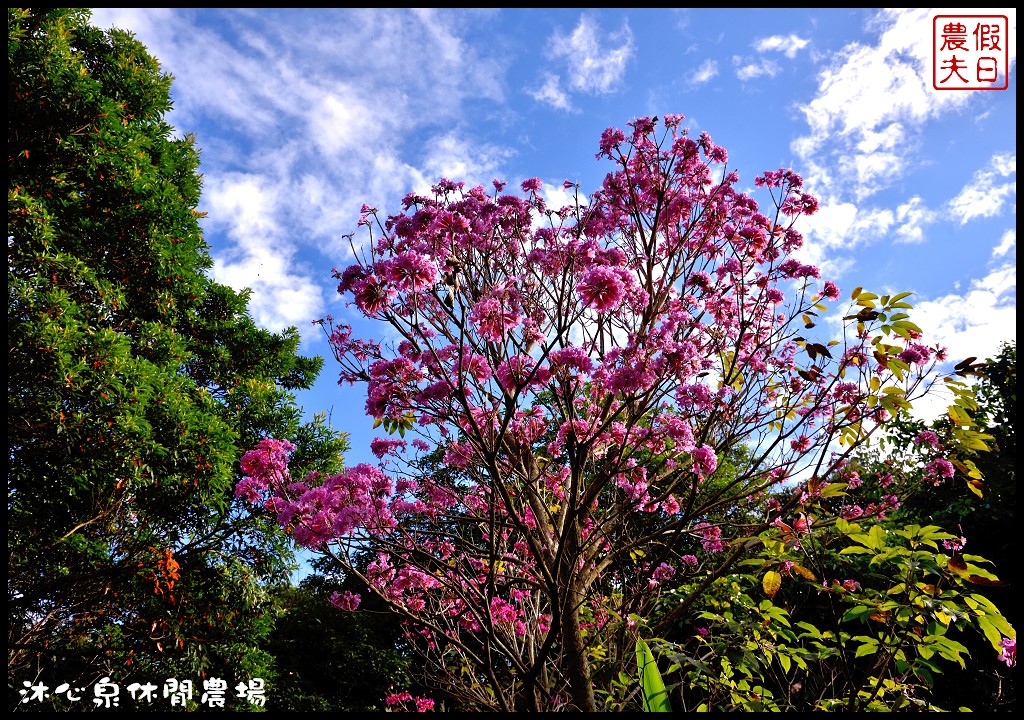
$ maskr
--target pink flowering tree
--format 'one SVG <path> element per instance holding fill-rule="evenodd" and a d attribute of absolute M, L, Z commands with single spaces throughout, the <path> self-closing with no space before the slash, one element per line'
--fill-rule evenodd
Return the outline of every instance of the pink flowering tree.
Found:
<path fill-rule="evenodd" d="M 538 179 L 523 181 L 520 193 L 441 180 L 428 195 L 407 195 L 400 212 L 382 219 L 375 208 L 363 207 L 364 243 L 353 243 L 357 261 L 337 274 L 339 291 L 364 316 L 388 326 L 393 343 L 356 338 L 349 326 L 323 321 L 345 382 L 366 385 L 366 411 L 384 432 L 371 446 L 380 463 L 356 465 L 335 476 L 289 477 L 287 443 L 268 439 L 242 459 L 246 478 L 237 491 L 275 514 L 300 545 L 331 555 L 406 618 L 410 642 L 422 654 L 424 678 L 461 707 L 504 711 L 608 708 L 612 686 L 634 670 L 637 637 L 682 623 L 695 600 L 757 545 L 763 532 L 811 533 L 840 514 L 807 516 L 808 498 L 820 496 L 824 478 L 839 477 L 849 456 L 926 391 L 942 349 L 927 346 L 907 314 L 906 294 L 881 297 L 858 289 L 837 316 L 834 339 L 819 338 L 821 319 L 841 297 L 838 287 L 793 255 L 801 247 L 800 220 L 819 206 L 792 170 L 777 170 L 755 179 L 761 202 L 737 190 L 738 176 L 727 169 L 727 154 L 705 133 L 694 139 L 672 115 L 640 119 L 602 134 L 598 156 L 612 165 L 600 189 L 587 196 L 566 182 L 567 205 L 549 207 Z M 898 504 L 900 487 L 892 486 L 859 515 L 866 520 Z M 949 453 L 935 453 L 931 473 L 937 481 L 957 471 Z M 449 474 L 423 473 L 417 459 L 441 452 Z M 349 591 L 333 599 L 345 611 L 359 608 L 360 596 Z M 667 606 L 660 591 L 669 585 L 688 589 Z"/>

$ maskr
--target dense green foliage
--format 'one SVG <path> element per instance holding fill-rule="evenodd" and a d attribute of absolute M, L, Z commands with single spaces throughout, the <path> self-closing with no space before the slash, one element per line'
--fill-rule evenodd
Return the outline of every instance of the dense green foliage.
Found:
<path fill-rule="evenodd" d="M 211 260 L 201 231 L 199 155 L 192 138 L 175 138 L 163 116 L 169 111 L 171 78 L 128 32 L 93 28 L 84 9 L 8 9 L 8 84 L 8 681 L 12 704 L 26 680 L 82 686 L 108 676 L 120 684 L 178 678 L 223 677 L 231 685 L 270 672 L 270 655 L 255 648 L 271 628 L 275 598 L 267 584 L 285 582 L 293 553 L 277 525 L 238 511 L 233 495 L 240 455 L 267 434 L 295 441 L 300 463 L 338 469 L 346 440 L 319 419 L 305 424 L 291 392 L 311 386 L 323 360 L 299 355 L 296 329 L 277 334 L 258 328 L 247 314 L 248 297 L 210 279 Z"/>
<path fill-rule="evenodd" d="M 806 535 L 772 529 L 750 543 L 751 551 L 735 571 L 716 579 L 696 603 L 688 621 L 664 630 L 656 645 L 677 709 L 814 711 L 935 710 L 1014 711 L 1017 666 L 1010 667 L 997 655 L 1000 638 L 1013 635 L 1018 613 L 1014 582 L 1018 572 L 1013 556 L 1015 509 L 1015 345 L 1004 345 L 997 356 L 981 364 L 965 363 L 977 380 L 974 421 L 993 440 L 990 451 L 973 453 L 971 459 L 985 478 L 973 483 L 965 465 L 954 479 L 936 485 L 924 481 L 917 436 L 929 430 L 943 443 L 954 443 L 949 417 L 928 425 L 908 419 L 901 420 L 883 442 L 856 453 L 843 478 L 836 478 L 802 508 L 810 518 L 818 515 L 824 502 L 846 502 L 850 479 L 888 474 L 918 483 L 919 489 L 880 522 L 841 521 Z M 668 610 L 690 591 L 683 586 L 666 592 L 663 607 Z M 878 500 L 878 489 L 856 496 L 859 503 Z M 627 677 L 618 685 L 625 699 L 634 686 Z"/>
<path fill-rule="evenodd" d="M 982 430 L 993 438 L 990 451 L 974 453 L 972 460 L 984 477 L 973 492 L 962 475 L 954 482 L 937 486 L 922 485 L 920 491 L 906 500 L 890 520 L 888 527 L 899 527 L 910 524 L 937 525 L 965 540 L 963 555 L 984 557 L 992 564 L 988 567 L 999 579 L 998 583 L 977 585 L 973 590 L 996 604 L 1011 625 L 1016 626 L 1019 618 L 1017 583 L 1019 571 L 1015 556 L 1016 462 L 1016 342 L 1003 344 L 996 356 L 972 365 L 977 403 L 975 418 Z M 957 637 L 970 652 L 971 660 L 965 667 L 954 666 L 947 669 L 931 691 L 935 702 L 943 707 L 967 706 L 977 711 L 1012 711 L 1015 707 L 1016 666 L 1009 668 L 993 655 L 985 642 L 975 635 L 962 634 Z M 908 422 L 892 436 L 884 457 L 879 453 L 864 454 L 858 461 L 869 472 L 898 472 L 902 467 L 912 466 L 913 438 L 920 430 L 931 429 L 944 441 L 949 438 L 950 420 L 945 416 L 927 427 L 918 422 Z"/>

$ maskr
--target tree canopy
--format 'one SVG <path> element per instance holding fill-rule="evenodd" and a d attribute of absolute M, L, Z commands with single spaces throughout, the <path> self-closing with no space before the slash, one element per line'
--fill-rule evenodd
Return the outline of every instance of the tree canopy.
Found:
<path fill-rule="evenodd" d="M 247 312 L 248 295 L 212 281 L 211 260 L 201 227 L 199 153 L 192 136 L 178 137 L 166 122 L 172 79 L 130 33 L 91 27 L 86 9 L 8 8 L 8 355 L 7 378 L 9 692 L 40 676 L 75 685 L 109 676 L 128 681 L 133 677 L 221 675 L 231 683 L 270 671 L 269 657 L 253 650 L 272 625 L 273 607 L 266 584 L 285 581 L 293 556 L 283 532 L 275 524 L 239 511 L 234 492 L 241 452 L 266 436 L 288 437 L 311 464 L 340 468 L 345 439 L 319 419 L 304 422 L 292 392 L 312 385 L 323 359 L 300 355 L 296 328 L 275 334 L 257 327 Z"/>

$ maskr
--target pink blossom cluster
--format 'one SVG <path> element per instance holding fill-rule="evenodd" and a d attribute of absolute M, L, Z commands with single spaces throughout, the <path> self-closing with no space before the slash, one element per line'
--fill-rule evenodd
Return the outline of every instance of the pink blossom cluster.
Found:
<path fill-rule="evenodd" d="M 428 712 L 434 709 L 435 705 L 435 701 L 429 698 L 414 696 L 408 692 L 399 692 L 387 695 L 385 699 L 385 704 L 389 711 L 394 712 L 407 710 L 410 700 L 416 712 Z"/>

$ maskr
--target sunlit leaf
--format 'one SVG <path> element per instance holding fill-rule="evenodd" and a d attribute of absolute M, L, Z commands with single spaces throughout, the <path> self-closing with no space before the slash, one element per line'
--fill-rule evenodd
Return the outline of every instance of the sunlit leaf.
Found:
<path fill-rule="evenodd" d="M 648 712 L 671 712 L 672 708 L 667 690 L 655 659 L 645 640 L 639 639 L 636 646 L 636 652 L 640 682 L 642 693 L 644 710 Z"/>

